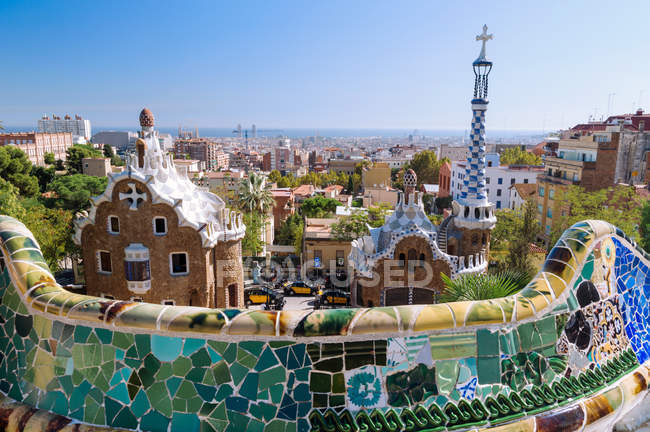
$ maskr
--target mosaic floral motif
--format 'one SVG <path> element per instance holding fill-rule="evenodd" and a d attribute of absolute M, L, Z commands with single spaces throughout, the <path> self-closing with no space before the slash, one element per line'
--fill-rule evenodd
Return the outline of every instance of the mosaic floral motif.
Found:
<path fill-rule="evenodd" d="M 385 401 L 384 394 L 382 390 L 382 377 L 380 371 L 374 367 L 365 367 L 351 371 L 346 371 L 345 375 L 347 388 L 347 397 L 350 407 L 355 409 L 364 408 L 373 408 L 385 406 Z"/>
<path fill-rule="evenodd" d="M 17 221 L 0 216 L 0 247 L 4 263 L 0 277 L 0 391 L 9 398 L 40 410 L 38 415 L 65 426 L 72 419 L 82 423 L 148 431 L 214 431 L 293 432 L 345 430 L 344 425 L 374 425 L 377 432 L 387 425 L 412 431 L 480 427 L 511 420 L 545 431 L 548 425 L 588 423 L 638 400 L 647 387 L 648 369 L 638 364 L 649 360 L 647 288 L 650 284 L 649 259 L 621 232 L 606 223 L 593 221 L 576 224 L 563 235 L 538 276 L 526 289 L 513 297 L 491 301 L 373 309 L 342 309 L 313 312 L 287 311 L 266 313 L 140 304 L 103 300 L 69 293 L 55 284 L 30 233 Z"/>

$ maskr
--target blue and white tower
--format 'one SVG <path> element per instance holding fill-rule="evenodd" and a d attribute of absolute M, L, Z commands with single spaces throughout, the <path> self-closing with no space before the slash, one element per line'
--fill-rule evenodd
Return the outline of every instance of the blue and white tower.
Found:
<path fill-rule="evenodd" d="M 497 221 L 494 212 L 494 205 L 488 202 L 485 178 L 486 159 L 485 132 L 484 121 L 488 103 L 487 97 L 488 91 L 488 76 L 492 68 L 493 63 L 486 58 L 486 42 L 493 38 L 492 34 L 487 34 L 487 26 L 483 25 L 483 34 L 476 36 L 476 40 L 482 42 L 482 47 L 479 56 L 473 63 L 473 68 L 475 76 L 474 96 L 471 102 L 473 114 L 471 128 L 469 151 L 463 188 L 460 199 L 453 202 L 454 223 L 456 227 L 474 230 L 491 230 Z"/>

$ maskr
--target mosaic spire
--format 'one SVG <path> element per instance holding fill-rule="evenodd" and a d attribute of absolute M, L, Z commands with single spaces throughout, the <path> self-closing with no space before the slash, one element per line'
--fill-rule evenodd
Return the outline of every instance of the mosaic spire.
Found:
<path fill-rule="evenodd" d="M 483 42 L 479 57 L 472 63 L 475 76 L 474 91 L 473 98 L 471 102 L 473 114 L 472 118 L 470 140 L 464 180 L 461 195 L 455 206 L 457 219 L 457 223 L 464 224 L 469 228 L 492 228 L 495 222 L 492 205 L 488 202 L 485 177 L 486 159 L 485 134 L 485 114 L 488 103 L 487 97 L 488 93 L 488 76 L 492 68 L 493 63 L 486 58 L 486 42 L 492 39 L 493 35 L 487 33 L 487 26 L 483 25 L 483 34 L 476 36 L 476 40 Z"/>

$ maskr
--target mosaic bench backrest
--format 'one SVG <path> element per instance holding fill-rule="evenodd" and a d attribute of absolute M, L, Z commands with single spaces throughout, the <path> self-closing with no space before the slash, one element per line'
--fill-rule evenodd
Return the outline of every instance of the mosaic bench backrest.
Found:
<path fill-rule="evenodd" d="M 168 306 L 102 299 L 67 292 L 55 282 L 31 233 L 17 220 L 0 215 L 0 246 L 5 266 L 0 278 L 0 391 L 16 401 L 90 424 L 151 431 L 315 431 L 326 432 L 443 430 L 496 425 L 519 418 L 524 424 L 536 414 L 578 402 L 628 376 L 637 383 L 621 387 L 621 395 L 642 393 L 647 387 L 647 370 L 642 367 L 650 355 L 647 294 L 650 289 L 650 260 L 624 233 L 603 221 L 585 221 L 567 230 L 550 253 L 541 271 L 525 289 L 510 297 L 495 300 L 428 305 L 309 311 L 262 311 Z M 632 397 L 607 398 L 609 406 L 629 405 Z M 563 418 L 577 423 L 576 414 L 568 413 Z M 590 414 L 582 403 L 582 418 Z"/>

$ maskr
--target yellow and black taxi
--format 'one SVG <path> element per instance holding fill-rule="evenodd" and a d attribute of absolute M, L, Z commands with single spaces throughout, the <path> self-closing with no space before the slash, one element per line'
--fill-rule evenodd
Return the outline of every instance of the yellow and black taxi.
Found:
<path fill-rule="evenodd" d="M 294 282 L 286 281 L 282 287 L 285 295 L 314 295 L 316 290 L 308 285 L 303 281 L 292 281 Z"/>
<path fill-rule="evenodd" d="M 336 289 L 325 289 L 323 290 L 319 290 L 314 302 L 314 308 L 317 309 L 322 307 L 350 306 L 350 293 L 348 292 Z"/>
<path fill-rule="evenodd" d="M 282 294 L 262 285 L 256 285 L 246 288 L 244 291 L 244 301 L 247 306 L 259 304 L 267 304 L 272 307 L 276 308 L 280 308 L 284 306 L 284 297 Z"/>

